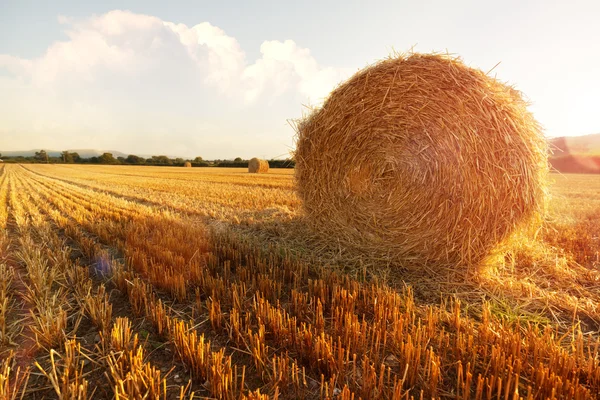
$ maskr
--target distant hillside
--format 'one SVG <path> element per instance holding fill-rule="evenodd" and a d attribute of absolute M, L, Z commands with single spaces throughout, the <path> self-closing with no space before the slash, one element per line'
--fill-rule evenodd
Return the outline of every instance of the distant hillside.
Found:
<path fill-rule="evenodd" d="M 129 155 L 118 151 L 105 150 L 87 149 L 70 149 L 66 151 L 72 152 L 76 152 L 83 158 L 88 158 L 100 156 L 104 153 L 112 153 L 114 157 L 126 157 Z M 40 151 L 42 149 L 32 149 L 34 150 L 12 151 L 4 151 L 0 150 L 0 154 L 5 157 L 33 157 L 35 153 Z M 50 157 L 60 157 L 62 152 L 63 151 L 51 150 L 46 150 L 46 151 Z"/>
<path fill-rule="evenodd" d="M 563 137 L 554 138 L 550 140 L 555 156 L 558 156 L 562 154 L 572 154 L 585 155 L 600 156 L 600 133 L 581 136 Z"/>
<path fill-rule="evenodd" d="M 565 137 L 552 138 L 550 141 L 552 152 L 550 158 L 550 162 L 553 168 L 560 172 L 567 173 L 600 173 L 600 133 L 581 136 Z"/>
<path fill-rule="evenodd" d="M 549 158 L 550 164 L 554 170 L 565 173 L 600 173 L 600 133 L 580 136 L 569 136 L 553 138 L 549 140 L 552 153 Z M 106 152 L 112 153 L 113 157 L 127 157 L 130 153 L 125 153 L 118 151 L 90 149 L 69 149 L 68 152 L 76 152 L 83 158 L 97 157 Z M 41 149 L 34 149 L 22 151 L 4 151 L 0 150 L 1 157 L 32 157 Z M 52 150 L 46 150 L 50 157 L 60 157 L 62 151 Z M 151 155 L 139 154 L 135 154 L 144 158 L 151 158 Z M 174 156 L 167 156 L 170 158 L 177 158 Z"/>
<path fill-rule="evenodd" d="M 104 153 L 111 153 L 115 158 L 120 157 L 126 157 L 129 155 L 118 151 L 110 150 L 106 150 L 84 149 L 72 149 L 67 151 L 72 152 L 76 152 L 83 158 L 88 158 L 96 156 L 96 157 L 101 155 Z"/>

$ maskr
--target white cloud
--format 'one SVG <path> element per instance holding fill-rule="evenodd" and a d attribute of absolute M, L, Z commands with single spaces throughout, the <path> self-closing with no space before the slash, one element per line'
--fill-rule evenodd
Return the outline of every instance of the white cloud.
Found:
<path fill-rule="evenodd" d="M 224 121 L 228 109 L 243 109 L 246 103 L 267 104 L 283 96 L 319 102 L 338 83 L 352 71 L 320 66 L 308 49 L 299 47 L 294 41 L 266 41 L 260 46 L 261 57 L 249 64 L 237 40 L 206 21 L 191 27 L 162 20 L 156 17 L 116 10 L 105 14 L 80 20 L 59 15 L 58 22 L 65 27 L 67 40 L 52 43 L 41 57 L 30 60 L 0 54 L 0 123 L 0 133 L 28 131 L 28 137 L 49 134 L 68 142 L 71 138 L 93 138 L 96 146 L 117 147 L 119 138 L 149 135 L 178 136 L 181 140 L 187 132 L 194 132 L 197 121 L 210 120 L 216 114 L 222 114 L 217 120 Z M 236 137 L 230 125 L 212 123 L 215 132 Z M 282 121 L 296 115 L 302 109 L 299 103 L 297 109 L 290 110 L 291 115 L 272 115 Z M 76 147 L 83 143 L 61 144 L 55 146 Z M 20 139 L 15 136 L 9 141 L 16 147 Z M 8 77 L 2 75 L 2 71 L 8 71 Z"/>
<path fill-rule="evenodd" d="M 25 60 L 9 55 L 0 54 L 0 68 L 4 68 L 10 73 L 18 76 L 30 73 L 32 66 L 32 62 L 28 60 Z"/>
<path fill-rule="evenodd" d="M 265 92 L 268 92 L 276 96 L 282 94 L 291 87 L 311 100 L 318 103 L 343 79 L 350 75 L 351 69 L 322 68 L 310 53 L 309 49 L 298 47 L 294 41 L 287 40 L 283 42 L 277 41 L 265 41 L 261 46 L 262 57 L 244 70 L 244 77 L 248 85 L 246 95 L 247 100 L 252 101 Z"/>

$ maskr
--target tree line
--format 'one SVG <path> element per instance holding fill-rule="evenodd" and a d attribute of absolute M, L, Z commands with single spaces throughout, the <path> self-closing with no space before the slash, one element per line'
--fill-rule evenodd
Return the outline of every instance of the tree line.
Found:
<path fill-rule="evenodd" d="M 45 150 L 41 150 L 33 155 L 28 157 L 20 156 L 3 158 L 3 162 L 26 163 L 76 164 L 131 165 L 173 166 L 183 166 L 186 162 L 190 162 L 193 167 L 248 167 L 248 161 L 238 157 L 233 160 L 205 160 L 199 156 L 193 159 L 173 158 L 163 155 L 153 156 L 146 158 L 131 154 L 126 157 L 114 157 L 112 153 L 106 152 L 99 156 L 94 156 L 87 158 L 83 158 L 76 152 L 63 151 L 59 156 L 50 156 Z M 290 158 L 285 160 L 269 160 L 270 167 L 275 168 L 293 168 L 295 164 Z"/>

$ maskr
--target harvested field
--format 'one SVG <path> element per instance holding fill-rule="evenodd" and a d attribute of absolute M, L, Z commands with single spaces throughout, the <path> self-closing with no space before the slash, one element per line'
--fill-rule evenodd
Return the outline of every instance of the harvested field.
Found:
<path fill-rule="evenodd" d="M 387 258 L 369 258 L 312 233 L 305 220 L 294 187 L 293 170 L 272 169 L 263 174 L 248 174 L 247 169 L 40 165 L 9 165 L 0 168 L 0 398 L 70 398 L 74 399 L 151 398 L 408 399 L 412 398 L 513 399 L 596 399 L 600 390 L 600 176 L 551 174 L 549 209 L 541 231 L 521 233 L 497 252 L 478 275 L 459 281 L 447 271 L 403 269 Z"/>

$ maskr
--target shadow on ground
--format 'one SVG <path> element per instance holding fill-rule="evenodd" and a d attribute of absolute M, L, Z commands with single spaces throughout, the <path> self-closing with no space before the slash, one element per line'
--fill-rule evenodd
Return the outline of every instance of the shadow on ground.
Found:
<path fill-rule="evenodd" d="M 218 231 L 229 231 L 240 235 L 241 240 L 248 241 L 263 247 L 275 247 L 310 265 L 332 269 L 369 283 L 382 283 L 399 290 L 410 286 L 417 302 L 421 306 L 441 304 L 451 297 L 459 299 L 467 313 L 478 320 L 481 316 L 483 305 L 487 305 L 494 314 L 506 320 L 523 323 L 546 324 L 550 323 L 559 327 L 561 331 L 569 331 L 578 322 L 584 332 L 596 332 L 600 323 L 600 272 L 592 265 L 583 266 L 575 260 L 574 255 L 550 242 L 542 239 L 534 239 L 532 234 L 519 233 L 498 248 L 477 271 L 467 271 L 463 268 L 449 268 L 415 262 L 408 263 L 394 260 L 385 255 L 377 255 L 348 248 L 330 238 L 320 236 L 312 231 L 304 218 L 276 209 L 270 209 L 254 214 L 252 219 L 239 224 L 213 221 L 210 225 Z"/>

